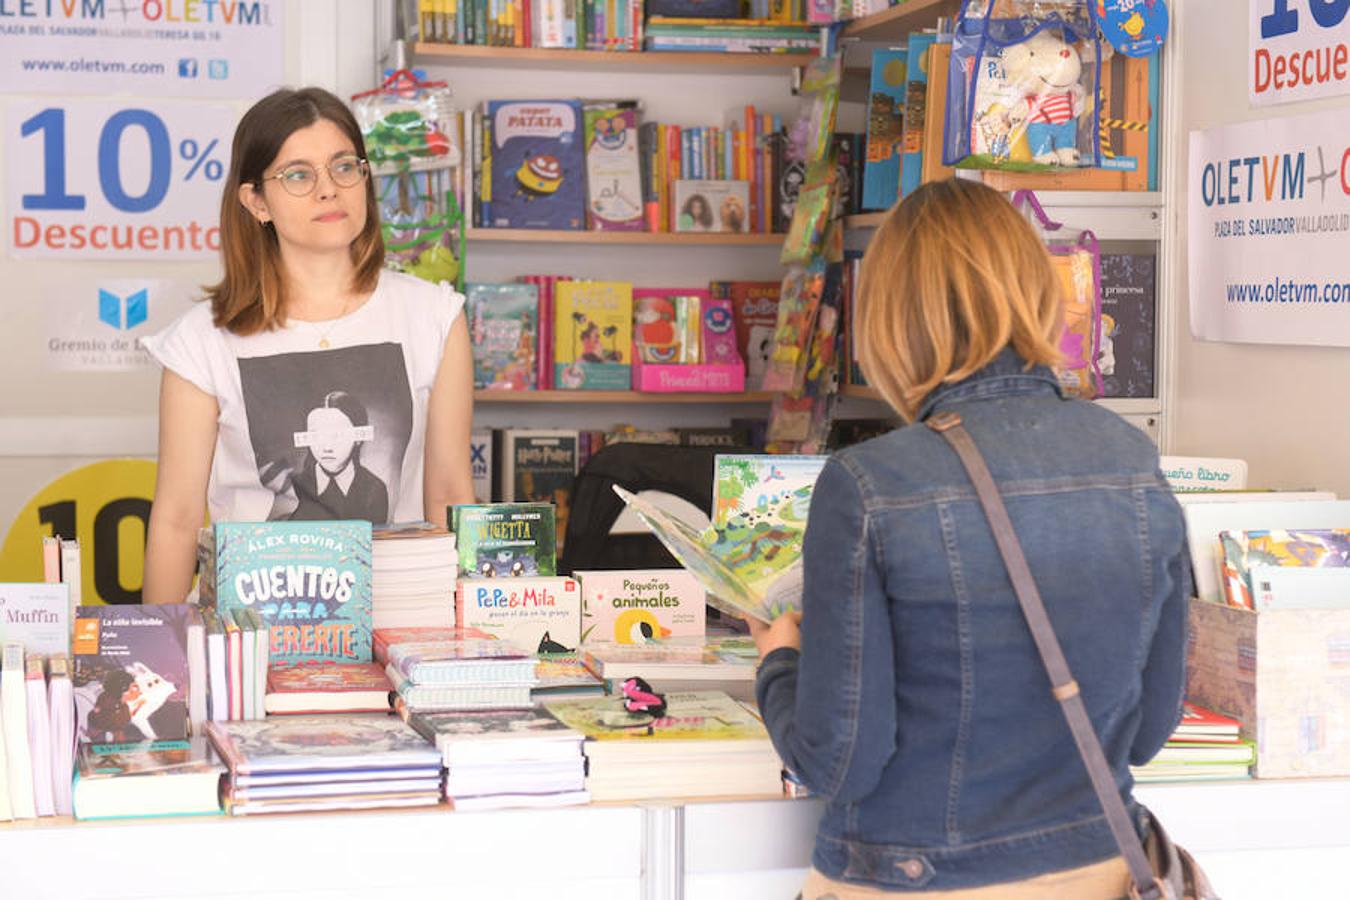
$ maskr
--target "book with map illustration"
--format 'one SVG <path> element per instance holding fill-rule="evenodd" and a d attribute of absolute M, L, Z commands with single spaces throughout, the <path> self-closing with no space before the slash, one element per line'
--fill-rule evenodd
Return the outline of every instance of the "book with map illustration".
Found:
<path fill-rule="evenodd" d="M 736 617 L 750 616 L 767 622 L 790 610 L 799 609 L 802 586 L 802 545 L 813 487 L 827 457 L 779 455 L 719 455 L 716 459 L 715 509 L 711 526 L 699 531 L 670 513 L 616 485 L 613 490 L 643 519 L 676 559 L 700 581 L 709 593 L 708 603 Z"/>

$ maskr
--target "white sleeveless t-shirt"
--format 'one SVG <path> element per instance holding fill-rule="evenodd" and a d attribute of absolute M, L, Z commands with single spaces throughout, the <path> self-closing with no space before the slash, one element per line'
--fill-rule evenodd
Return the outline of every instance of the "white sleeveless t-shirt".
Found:
<path fill-rule="evenodd" d="M 218 433 L 208 489 L 208 505 L 211 521 L 263 521 L 271 519 L 367 519 L 375 523 L 423 520 L 423 467 L 428 401 L 452 323 L 462 311 L 465 299 L 445 283 L 437 285 L 386 269 L 367 303 L 340 319 L 323 322 L 290 321 L 282 328 L 242 337 L 214 326 L 209 303 L 199 304 L 161 332 L 142 341 L 159 363 L 216 398 L 219 406 Z"/>

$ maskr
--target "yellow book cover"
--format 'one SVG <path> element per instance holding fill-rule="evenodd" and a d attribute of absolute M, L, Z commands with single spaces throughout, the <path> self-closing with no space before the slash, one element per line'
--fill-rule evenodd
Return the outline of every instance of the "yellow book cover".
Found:
<path fill-rule="evenodd" d="M 633 305 L 631 284 L 622 282 L 599 282 L 572 281 L 558 283 L 555 287 L 554 316 L 555 386 L 559 389 L 628 390 L 631 386 L 632 330 Z"/>

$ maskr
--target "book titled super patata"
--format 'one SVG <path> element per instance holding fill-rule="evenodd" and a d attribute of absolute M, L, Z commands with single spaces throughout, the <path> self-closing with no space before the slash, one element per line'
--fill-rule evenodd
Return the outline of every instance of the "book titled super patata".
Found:
<path fill-rule="evenodd" d="M 270 628 L 271 659 L 276 662 L 306 662 L 313 661 L 368 662 L 371 658 L 372 645 L 371 568 L 372 540 L 370 523 L 361 521 L 322 522 L 221 523 L 203 531 L 202 540 L 214 544 L 206 556 L 214 559 L 214 566 L 203 572 L 203 581 L 210 581 L 202 596 L 214 596 L 217 609 L 224 612 L 246 607 L 257 611 Z"/>

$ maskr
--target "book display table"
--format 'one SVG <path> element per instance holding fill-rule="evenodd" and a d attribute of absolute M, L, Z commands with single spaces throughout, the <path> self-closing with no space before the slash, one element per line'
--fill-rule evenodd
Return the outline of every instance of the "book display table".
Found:
<path fill-rule="evenodd" d="M 94 900 L 165 900 L 200 896 L 214 900 L 326 900 L 388 896 L 454 896 L 508 898 L 556 896 L 642 900 L 791 898 L 804 876 L 820 802 L 772 798 L 697 802 L 657 801 L 538 810 L 453 813 L 444 809 L 243 817 L 210 817 L 74 823 L 64 819 L 0 825 L 0 895 L 31 898 L 78 897 Z M 1350 854 L 1350 779 L 1148 785 L 1136 795 L 1156 811 L 1175 838 L 1195 854 L 1226 899 L 1349 896 L 1343 864 Z"/>

